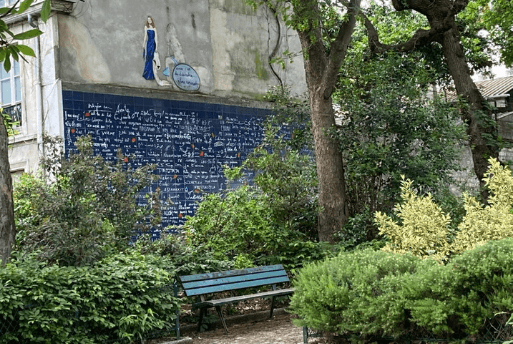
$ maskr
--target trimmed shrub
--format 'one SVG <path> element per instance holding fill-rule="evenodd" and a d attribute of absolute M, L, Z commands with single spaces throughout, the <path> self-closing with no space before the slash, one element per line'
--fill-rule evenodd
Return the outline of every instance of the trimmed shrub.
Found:
<path fill-rule="evenodd" d="M 162 268 L 170 265 L 169 261 L 160 257 L 133 253 L 129 255 L 116 255 L 90 267 L 60 267 L 56 265 L 47 266 L 35 260 L 33 256 L 13 261 L 4 268 L 0 268 L 0 343 L 16 343 L 20 342 L 41 343 L 81 343 L 130 342 L 142 338 L 145 333 L 159 329 L 169 329 L 174 326 L 175 312 L 179 307 L 179 300 L 173 296 L 172 274 Z"/>
<path fill-rule="evenodd" d="M 419 325 L 429 328 L 434 332 L 445 332 L 460 336 L 479 335 L 485 321 L 493 316 L 502 312 L 509 313 L 513 312 L 513 238 L 508 238 L 498 241 L 492 241 L 456 256 L 445 266 L 437 266 L 429 271 L 424 271 L 412 279 L 407 297 L 411 300 L 410 306 L 412 321 Z"/>
<path fill-rule="evenodd" d="M 513 238 L 509 238 L 499 241 L 492 241 L 455 257 L 445 266 L 431 259 L 423 260 L 412 255 L 368 250 L 341 253 L 338 257 L 309 265 L 301 270 L 294 282 L 295 292 L 291 301 L 291 311 L 299 316 L 297 324 L 319 330 L 342 334 L 353 333 L 360 335 L 410 337 L 423 333 L 430 333 L 451 339 L 463 339 L 471 336 L 475 340 L 482 338 L 487 331 L 487 320 L 502 312 L 509 314 L 513 312 Z"/>
<path fill-rule="evenodd" d="M 367 249 L 340 253 L 337 257 L 308 265 L 300 271 L 294 282 L 295 292 L 291 300 L 290 309 L 301 318 L 297 324 L 328 332 L 342 333 L 351 332 L 365 334 L 401 335 L 403 329 L 403 325 L 406 319 L 404 311 L 405 307 L 405 300 L 400 298 L 396 293 L 405 276 L 411 276 L 418 271 L 419 265 L 430 264 L 410 255 L 401 255 Z"/>

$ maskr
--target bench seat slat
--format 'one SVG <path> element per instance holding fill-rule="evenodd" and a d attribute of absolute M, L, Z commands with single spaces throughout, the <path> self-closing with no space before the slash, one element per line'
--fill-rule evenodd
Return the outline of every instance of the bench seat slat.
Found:
<path fill-rule="evenodd" d="M 240 282 L 228 284 L 201 288 L 185 290 L 186 295 L 189 296 L 199 295 L 212 293 L 238 289 L 254 287 L 271 284 L 284 283 L 289 281 L 288 277 L 284 276 L 285 277 L 278 277 L 270 278 L 262 280 L 256 280 L 252 281 Z"/>
<path fill-rule="evenodd" d="M 257 273 L 246 275 L 235 276 L 206 280 L 198 281 L 183 283 L 183 288 L 187 290 L 192 289 L 213 286 L 226 284 L 230 284 L 238 282 L 242 282 L 254 280 L 261 280 L 274 277 L 287 277 L 287 273 L 284 270 L 280 271 L 273 271 L 267 272 Z"/>
<path fill-rule="evenodd" d="M 194 304 L 194 307 L 210 306 L 211 307 L 220 306 L 226 304 L 243 301 L 258 298 L 276 296 L 281 296 L 293 294 L 294 288 L 289 288 L 287 289 L 282 289 L 273 291 L 263 292 L 255 294 L 245 295 L 213 300 L 201 302 Z"/>
<path fill-rule="evenodd" d="M 210 273 L 182 276 L 179 278 L 182 283 L 188 282 L 205 280 L 233 276 L 244 275 L 254 273 L 265 272 L 270 271 L 285 270 L 281 264 L 276 264 L 278 265 L 264 266 L 244 269 Z"/>

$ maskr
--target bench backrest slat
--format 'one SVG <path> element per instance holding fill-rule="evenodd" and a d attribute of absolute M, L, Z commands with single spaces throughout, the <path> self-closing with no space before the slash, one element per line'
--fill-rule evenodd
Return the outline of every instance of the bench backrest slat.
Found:
<path fill-rule="evenodd" d="M 183 289 L 193 289 L 197 288 L 228 284 L 256 280 L 267 280 L 268 278 L 279 277 L 287 277 L 286 273 L 283 271 L 274 271 L 270 272 L 266 272 L 253 274 L 243 275 L 206 280 L 191 282 L 183 283 Z"/>
<path fill-rule="evenodd" d="M 212 273 L 183 276 L 179 278 L 187 296 L 201 295 L 206 294 L 231 290 L 289 282 L 289 279 L 286 272 L 281 264 L 268 266 Z"/>
<path fill-rule="evenodd" d="M 210 273 L 190 275 L 186 276 L 181 276 L 180 279 L 182 283 L 196 281 L 213 279 L 232 276 L 244 275 L 254 273 L 270 271 L 285 270 L 281 264 L 276 264 L 278 265 L 264 266 L 244 269 Z"/>
<path fill-rule="evenodd" d="M 265 283 L 262 284 L 263 280 L 257 280 L 241 282 L 230 284 L 219 285 L 208 287 L 201 288 L 197 289 L 192 289 L 186 290 L 186 295 L 189 296 L 200 295 L 219 292 L 231 290 L 255 287 L 272 284 L 288 282 L 289 281 L 288 277 L 276 277 L 265 280 Z"/>

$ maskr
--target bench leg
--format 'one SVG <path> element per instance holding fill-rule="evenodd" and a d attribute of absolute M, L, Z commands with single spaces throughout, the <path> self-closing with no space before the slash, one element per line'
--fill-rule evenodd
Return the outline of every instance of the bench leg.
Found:
<path fill-rule="evenodd" d="M 306 327 L 303 327 L 303 344 L 308 344 L 308 327 L 304 326 Z"/>
<path fill-rule="evenodd" d="M 275 300 L 275 296 L 272 297 L 271 305 L 270 314 L 270 318 L 274 317 L 273 316 L 273 312 Z"/>
<path fill-rule="evenodd" d="M 206 308 L 200 308 L 199 322 L 198 325 L 198 332 L 201 332 L 201 327 L 205 311 L 206 311 Z"/>
<path fill-rule="evenodd" d="M 228 331 L 226 323 L 224 317 L 222 313 L 221 308 L 220 306 L 217 306 L 215 307 L 219 317 L 221 319 L 225 332 L 225 334 L 228 334 Z"/>

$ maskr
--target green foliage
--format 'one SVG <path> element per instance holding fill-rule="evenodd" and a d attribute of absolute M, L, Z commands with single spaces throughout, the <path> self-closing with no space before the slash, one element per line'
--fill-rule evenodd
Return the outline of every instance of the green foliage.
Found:
<path fill-rule="evenodd" d="M 278 135 L 278 127 L 269 125 L 266 129 L 262 145 L 256 148 L 243 163 L 242 168 L 248 170 L 255 171 L 253 182 L 266 199 L 274 224 L 295 231 L 302 232 L 312 239 L 316 236 L 316 222 L 318 210 L 317 203 L 317 179 L 315 165 L 312 156 L 303 150 L 295 149 L 294 145 L 298 145 L 298 141 L 303 140 L 293 134 L 298 130 L 293 130 L 291 142 Z"/>
<path fill-rule="evenodd" d="M 292 298 L 290 309 L 300 316 L 296 323 L 313 329 L 338 333 L 355 333 L 361 335 L 390 336 L 408 338 L 428 331 L 448 339 L 459 340 L 473 336 L 473 340 L 481 339 L 486 332 L 486 320 L 501 312 L 509 313 L 513 312 L 513 239 L 509 238 L 499 241 L 493 241 L 455 257 L 446 265 L 441 265 L 432 260 L 422 260 L 411 255 L 369 250 L 344 252 L 335 258 L 311 264 L 301 270 L 294 282 L 295 293 Z"/>
<path fill-rule="evenodd" d="M 437 329 L 435 333 L 446 332 L 455 335 L 478 335 L 482 332 L 485 320 L 503 312 L 510 314 L 513 310 L 513 264 L 513 239 L 509 238 L 498 241 L 492 241 L 456 256 L 446 265 L 434 265 L 412 279 L 405 296 L 410 299 L 411 318 L 419 325 Z"/>
<path fill-rule="evenodd" d="M 13 128 L 19 123 L 17 122 L 13 122 L 10 116 L 2 111 L 4 110 L 0 108 L 3 124 L 7 130 L 8 136 L 12 136 L 16 134 L 18 132 Z"/>
<path fill-rule="evenodd" d="M 398 221 L 380 212 L 376 213 L 376 221 L 379 226 L 380 233 L 386 236 L 390 243 L 384 249 L 398 253 L 410 253 L 420 257 L 432 257 L 439 261 L 445 261 L 451 254 L 464 252 L 488 241 L 513 237 L 513 215 L 510 210 L 513 204 L 513 178 L 509 169 L 500 165 L 495 159 L 489 159 L 490 166 L 486 176 L 485 182 L 492 195 L 489 199 L 489 205 L 482 205 L 473 197 L 465 195 L 465 214 L 455 230 L 450 218 L 433 200 L 430 194 L 419 196 L 412 190 L 412 181 L 403 182 L 401 197 L 404 203 L 396 205 L 395 212 Z"/>
<path fill-rule="evenodd" d="M 152 241 L 150 236 L 146 235 L 140 236 L 132 248 L 143 255 L 152 254 L 165 257 L 171 261 L 173 270 L 176 275 L 187 275 L 210 272 L 229 270 L 234 268 L 234 262 L 225 258 L 221 260 L 214 257 L 211 251 L 205 249 L 201 246 L 194 246 L 187 243 L 183 235 L 177 234 L 162 233 L 158 240 Z"/>
<path fill-rule="evenodd" d="M 369 236 L 374 237 L 373 229 L 375 228 L 373 221 L 373 216 L 367 207 L 362 212 L 351 217 L 347 220 L 341 231 L 335 234 L 335 236 L 338 242 L 338 245 L 342 246 L 346 249 L 351 249 L 356 247 L 361 244 L 366 242 Z"/>
<path fill-rule="evenodd" d="M 405 276 L 411 276 L 418 271 L 419 259 L 410 255 L 396 255 L 379 251 L 369 250 L 357 250 L 350 252 L 342 252 L 335 258 L 311 264 L 303 268 L 294 281 L 295 292 L 291 300 L 290 308 L 292 312 L 299 315 L 300 320 L 295 321 L 297 325 L 307 326 L 313 329 L 337 333 L 354 332 L 363 334 L 396 335 L 400 334 L 405 317 L 404 308 L 404 301 L 397 298 L 394 292 L 400 281 Z"/>
<path fill-rule="evenodd" d="M 21 0 L 10 6 L 0 8 L 0 62 L 3 62 L 3 68 L 8 72 L 11 68 L 11 57 L 18 62 L 20 57 L 24 59 L 24 55 L 35 57 L 34 51 L 29 47 L 18 43 L 17 41 L 25 40 L 40 36 L 43 32 L 38 29 L 32 29 L 15 34 L 11 31 L 8 25 L 4 22 L 3 18 L 8 15 L 22 14 L 31 6 L 34 0 Z M 51 13 L 51 0 L 44 0 L 43 7 L 41 14 L 41 19 L 45 22 L 47 21 Z"/>
<path fill-rule="evenodd" d="M 56 265 L 48 266 L 36 260 L 34 256 L 18 257 L 4 268 L 0 268 L 0 328 L 2 332 L 0 343 L 16 343 L 20 342 L 41 343 L 122 343 L 140 340 L 146 333 L 160 329 L 169 331 L 174 325 L 175 313 L 179 308 L 179 300 L 173 296 L 173 275 L 162 268 L 170 264 L 169 260 L 157 256 L 132 253 L 128 255 L 119 254 L 89 267 L 60 267 Z"/>
<path fill-rule="evenodd" d="M 55 142 L 47 147 L 48 157 L 43 163 L 47 173 L 54 182 L 47 184 L 42 177 L 24 175 L 15 187 L 14 195 L 18 250 L 31 252 L 38 251 L 39 258 L 52 263 L 57 262 L 62 265 L 87 265 L 113 252 L 117 252 L 127 247 L 131 237 L 160 223 L 160 205 L 158 192 L 148 195 L 146 206 L 138 206 L 136 199 L 137 194 L 158 178 L 151 173 L 155 166 L 147 166 L 134 169 L 124 162 L 121 150 L 115 163 L 105 162 L 102 157 L 93 155 L 93 144 L 90 137 L 82 137 L 77 140 L 78 153 L 71 153 L 68 159 L 64 158 Z"/>
<path fill-rule="evenodd" d="M 188 217 L 184 227 L 186 237 L 191 246 L 204 252 L 211 252 L 214 258 L 220 260 L 234 260 L 239 262 L 243 259 L 256 265 L 266 265 L 274 263 L 283 263 L 289 270 L 301 265 L 305 262 L 321 258 L 326 254 L 321 244 L 309 241 L 304 233 L 285 227 L 283 223 L 275 222 L 273 216 L 273 210 L 269 196 L 250 186 L 242 186 L 223 195 L 218 194 L 206 195 L 200 204 L 194 217 Z"/>
<path fill-rule="evenodd" d="M 451 172 L 458 168 L 457 163 L 460 152 L 459 145 L 465 137 L 465 126 L 455 124 L 459 115 L 451 105 L 438 98 L 432 100 L 426 99 L 430 84 L 435 80 L 432 72 L 423 68 L 426 62 L 421 55 L 406 57 L 393 54 L 389 54 L 380 58 L 366 61 L 355 59 L 348 60 L 344 79 L 340 80 L 337 96 L 343 116 L 341 126 L 336 130 L 345 162 L 345 176 L 349 211 L 353 216 L 368 207 L 371 212 L 382 211 L 388 212 L 399 199 L 401 180 L 402 175 L 415 181 L 415 187 L 428 191 L 434 191 L 451 181 Z"/>
<path fill-rule="evenodd" d="M 442 209 L 434 203 L 430 194 L 424 197 L 418 197 L 412 189 L 412 182 L 408 180 L 403 182 L 401 189 L 401 197 L 404 203 L 395 205 L 394 212 L 400 223 L 395 221 L 389 216 L 377 211 L 375 216 L 376 221 L 379 226 L 380 234 L 385 235 L 389 242 L 382 250 L 400 253 L 409 253 L 421 257 L 431 257 L 438 261 L 442 261 L 446 260 L 449 253 L 450 247 L 448 240 L 450 233 L 450 217 L 443 213 Z"/>
<path fill-rule="evenodd" d="M 459 18 L 473 23 L 481 29 L 486 29 L 489 35 L 486 41 L 493 42 L 499 50 L 502 62 L 509 66 L 513 65 L 513 33 L 511 29 L 513 26 L 513 6 L 509 0 L 472 0 L 469 4 L 464 12 L 460 14 Z"/>

